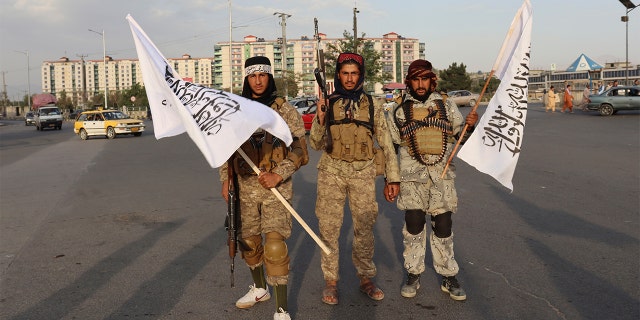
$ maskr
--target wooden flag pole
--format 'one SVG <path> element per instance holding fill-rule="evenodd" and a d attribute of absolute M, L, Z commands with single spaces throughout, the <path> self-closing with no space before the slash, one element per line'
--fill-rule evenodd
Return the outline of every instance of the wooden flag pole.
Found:
<path fill-rule="evenodd" d="M 440 178 L 444 178 L 449 166 L 459 147 L 461 143 L 463 137 L 468 128 L 468 124 L 465 123 L 465 125 L 459 135 L 460 139 L 458 139 L 456 144 L 448 159 L 442 174 Z M 490 73 L 488 78 L 484 85 L 484 86 L 474 106 L 470 112 L 474 112 L 476 111 L 489 83 L 495 72 L 495 69 L 490 72 Z"/>
<path fill-rule="evenodd" d="M 508 40 L 511 38 L 516 25 L 516 21 L 520 20 L 523 7 L 520 7 L 516 14 L 503 43 L 496 60 L 491 71 L 479 96 L 474 107 L 470 112 L 474 112 L 476 111 L 489 83 L 500 63 L 509 42 Z M 448 159 L 442 174 L 440 178 L 444 178 L 449 166 L 459 147 L 461 143 L 461 139 L 458 140 L 449 158 Z M 462 138 L 469 126 L 466 123 L 459 135 Z"/>
<path fill-rule="evenodd" d="M 331 251 L 314 232 L 298 214 L 295 210 L 276 188 L 269 188 L 274 194 L 289 211 L 294 217 L 302 226 L 313 239 L 321 248 L 326 254 L 330 254 Z M 261 172 L 259 169 L 240 147 L 236 150 L 251 167 L 256 174 L 260 174 Z"/>

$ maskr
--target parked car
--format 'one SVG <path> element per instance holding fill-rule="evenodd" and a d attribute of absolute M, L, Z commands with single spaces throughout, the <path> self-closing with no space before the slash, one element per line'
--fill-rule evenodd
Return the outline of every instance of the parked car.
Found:
<path fill-rule="evenodd" d="M 306 131 L 308 132 L 311 130 L 312 122 L 314 119 L 316 115 L 317 104 L 312 105 L 305 108 L 297 108 L 298 111 L 301 115 L 304 125 Z"/>
<path fill-rule="evenodd" d="M 76 120 L 79 115 L 84 111 L 82 110 L 75 110 L 69 114 L 69 120 Z"/>
<path fill-rule="evenodd" d="M 109 139 L 113 139 L 118 135 L 122 135 L 131 134 L 135 136 L 140 136 L 144 130 L 145 126 L 142 120 L 132 119 L 122 112 L 115 110 L 97 110 L 95 111 L 84 111 L 79 115 L 74 124 L 74 132 L 79 135 L 82 140 L 86 140 L 91 136 L 105 136 Z"/>
<path fill-rule="evenodd" d="M 456 91 L 451 91 L 447 93 L 448 98 L 453 100 L 456 104 L 456 105 L 460 107 L 467 106 L 474 107 L 479 98 L 479 95 L 471 92 L 467 90 L 454 90 Z"/>
<path fill-rule="evenodd" d="M 25 115 L 25 126 L 34 125 L 35 125 L 35 116 L 33 112 L 27 112 Z"/>
<path fill-rule="evenodd" d="M 41 131 L 47 128 L 52 128 L 56 129 L 61 130 L 62 126 L 63 118 L 62 114 L 58 107 L 52 104 L 48 105 L 40 106 L 35 113 L 35 117 L 34 122 L 36 129 Z"/>
<path fill-rule="evenodd" d="M 312 96 L 308 97 L 298 97 L 290 100 L 289 103 L 297 109 L 305 109 L 317 103 L 317 98 Z"/>
<path fill-rule="evenodd" d="M 609 116 L 616 113 L 621 110 L 640 110 L 640 87 L 628 86 L 617 86 L 609 89 L 598 95 L 590 95 L 590 101 L 586 108 L 589 110 L 599 111 L 600 115 L 605 116 Z"/>

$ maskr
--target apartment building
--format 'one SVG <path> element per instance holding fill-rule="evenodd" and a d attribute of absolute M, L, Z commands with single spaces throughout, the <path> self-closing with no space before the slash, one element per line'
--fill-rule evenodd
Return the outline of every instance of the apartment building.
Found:
<path fill-rule="evenodd" d="M 281 75 L 283 68 L 283 58 L 285 69 L 298 75 L 300 91 L 296 93 L 288 93 L 289 96 L 317 94 L 318 90 L 313 73 L 316 63 L 317 48 L 318 42 L 312 37 L 303 36 L 297 39 L 287 39 L 286 54 L 283 55 L 282 39 L 269 40 L 248 34 L 242 41 L 220 42 L 214 45 L 213 56 L 196 58 L 186 54 L 179 58 L 168 58 L 174 69 L 186 80 L 215 88 L 227 90 L 232 87 L 235 92 L 240 92 L 243 82 L 244 61 L 250 57 L 260 55 L 271 59 L 275 76 Z M 108 55 L 104 60 L 86 60 L 81 56 L 77 59 L 62 57 L 57 60 L 43 62 L 41 68 L 42 92 L 55 94 L 59 98 L 63 90 L 75 105 L 81 105 L 92 97 L 106 91 L 110 94 L 131 88 L 134 84 L 142 84 L 142 74 L 137 59 L 114 59 Z M 380 38 L 365 38 L 364 41 L 373 41 L 374 49 L 382 53 L 383 71 L 393 75 L 394 82 L 402 82 L 408 66 L 413 60 L 424 57 L 425 45 L 414 38 L 405 38 L 391 31 Z M 322 46 L 342 40 L 341 38 L 328 38 L 321 32 L 320 37 Z M 383 84 L 378 84 L 377 89 L 381 88 Z"/>

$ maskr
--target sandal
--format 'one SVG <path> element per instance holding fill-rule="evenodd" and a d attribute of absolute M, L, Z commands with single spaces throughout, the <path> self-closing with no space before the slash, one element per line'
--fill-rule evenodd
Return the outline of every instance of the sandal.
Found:
<path fill-rule="evenodd" d="M 378 301 L 385 299 L 384 298 L 384 292 L 379 288 L 370 280 L 368 280 L 368 281 L 362 284 L 361 284 L 359 288 L 361 292 L 366 294 L 367 296 L 373 300 Z"/>
<path fill-rule="evenodd" d="M 333 285 L 327 284 L 325 288 L 322 292 L 322 302 L 326 304 L 333 305 L 337 305 L 338 303 L 338 290 L 336 285 Z"/>

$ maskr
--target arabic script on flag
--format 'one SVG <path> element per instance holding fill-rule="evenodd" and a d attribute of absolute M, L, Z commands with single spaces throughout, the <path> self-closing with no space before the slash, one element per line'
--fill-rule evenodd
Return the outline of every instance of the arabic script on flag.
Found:
<path fill-rule="evenodd" d="M 529 0 L 525 0 L 513 21 L 498 58 L 494 70 L 498 69 L 501 82 L 495 94 L 491 99 L 475 130 L 457 155 L 461 159 L 473 166 L 480 171 L 491 176 L 507 188 L 513 190 L 512 180 L 522 147 L 527 111 L 528 86 L 532 17 L 532 10 Z M 508 58 L 502 57 L 506 53 Z"/>
<path fill-rule="evenodd" d="M 135 43 L 143 79 L 153 118 L 154 132 L 157 139 L 173 136 L 186 132 L 203 154 L 212 167 L 219 167 L 258 129 L 266 130 L 289 145 L 293 140 L 288 126 L 282 117 L 269 107 L 255 101 L 227 92 L 210 88 L 184 80 L 171 66 L 132 17 L 127 15 Z"/>

